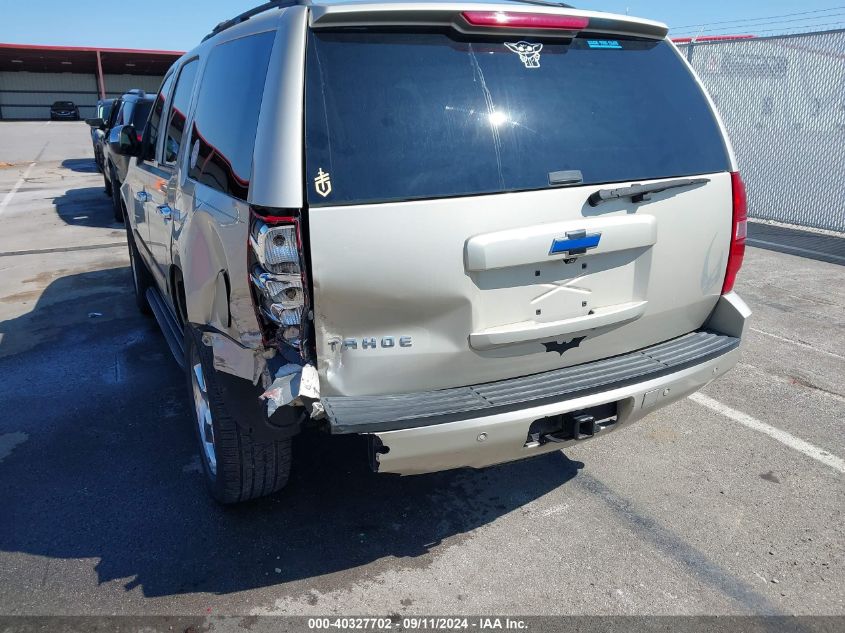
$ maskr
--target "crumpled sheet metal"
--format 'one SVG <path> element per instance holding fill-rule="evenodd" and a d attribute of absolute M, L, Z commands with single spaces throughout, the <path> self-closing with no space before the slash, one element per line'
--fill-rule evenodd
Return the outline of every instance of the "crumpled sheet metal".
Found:
<path fill-rule="evenodd" d="M 271 385 L 261 396 L 267 403 L 267 410 L 268 416 L 272 416 L 279 407 L 290 404 L 297 406 L 310 406 L 312 418 L 317 413 L 322 412 L 322 407 L 317 407 L 319 399 L 319 380 L 316 368 L 310 364 L 303 366 L 292 364 L 286 364 L 277 371 Z"/>
<path fill-rule="evenodd" d="M 213 349 L 213 365 L 215 369 L 244 379 L 251 380 L 253 384 L 257 384 L 266 366 L 266 361 L 261 352 L 242 346 L 233 340 L 221 334 L 212 332 L 204 332 L 203 337 L 203 343 Z"/>

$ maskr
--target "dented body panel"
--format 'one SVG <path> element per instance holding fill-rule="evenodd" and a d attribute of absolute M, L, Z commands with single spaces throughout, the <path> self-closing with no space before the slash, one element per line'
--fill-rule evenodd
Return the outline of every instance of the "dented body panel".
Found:
<path fill-rule="evenodd" d="M 324 395 L 383 394 L 435 389 L 535 373 L 628 352 L 697 329 L 707 318 L 719 299 L 731 230 L 729 175 L 709 173 L 710 184 L 671 195 L 663 194 L 638 207 L 625 200 L 613 201 L 592 214 L 586 200 L 595 186 L 452 199 L 310 209 L 318 358 Z M 600 245 L 567 264 L 568 255 L 548 255 L 554 237 L 576 228 L 603 235 Z M 411 336 L 413 347 L 344 348 L 337 340 Z M 377 226 L 378 244 L 350 252 L 350 226 Z M 548 352 L 543 343 L 568 341 L 585 336 L 581 343 L 562 354 Z M 496 335 L 509 326 L 513 342 L 499 342 Z M 620 310 L 602 319 L 601 308 L 616 307 Z"/>
<path fill-rule="evenodd" d="M 183 130 L 192 130 L 209 59 L 218 48 L 256 35 L 272 38 L 248 174 L 236 178 L 241 197 L 224 193 L 225 184 L 191 178 L 200 148 L 182 142 L 175 161 L 163 162 L 165 140 L 159 135 L 155 159 L 133 159 L 122 192 L 131 233 L 176 323 L 201 331 L 216 370 L 250 394 L 252 407 L 237 423 L 271 437 L 280 418 L 288 438 L 306 417 L 323 430 L 337 432 L 331 398 L 414 395 L 528 377 L 618 357 L 704 329 L 742 339 L 750 312 L 734 293 L 721 294 L 732 238 L 732 176 L 737 164 L 721 120 L 699 80 L 666 37 L 666 27 L 656 22 L 568 8 L 505 2 L 315 2 L 269 9 L 218 32 L 181 58 L 167 76 L 174 80 L 187 65 L 196 61 L 196 81 L 184 115 Z M 505 183 L 525 166 L 507 163 L 507 126 L 543 138 L 547 123 L 504 111 L 512 102 L 490 87 L 495 71 L 518 72 L 530 101 L 542 72 L 569 55 L 564 43 L 587 55 L 594 45 L 572 32 L 516 31 L 512 37 L 494 27 L 474 28 L 461 14 L 466 9 L 484 12 L 544 13 L 584 18 L 588 32 L 631 40 L 631 52 L 669 46 L 699 88 L 701 105 L 716 121 L 725 164 L 699 173 L 650 173 L 643 177 L 589 180 L 594 156 L 587 148 L 585 165 L 567 165 L 565 151 L 549 152 L 559 161 L 526 186 Z M 412 25 L 417 36 L 453 29 L 447 52 L 466 56 L 466 64 L 443 78 L 445 99 L 412 118 L 411 128 L 449 113 L 447 138 L 462 125 L 494 139 L 495 149 L 469 158 L 496 164 L 495 186 L 453 190 L 432 195 L 391 191 L 404 158 L 421 152 L 434 136 L 402 137 L 403 122 L 391 118 L 424 98 L 415 55 L 373 99 L 389 108 L 373 129 L 398 143 L 399 159 L 388 159 L 372 178 L 389 193 L 348 194 L 357 182 L 332 161 L 369 165 L 375 151 L 341 132 L 331 136 L 329 111 L 352 117 L 331 89 L 329 66 L 319 68 L 318 46 L 336 46 L 338 33 L 363 46 L 402 47 L 391 27 Z M 619 419 L 599 435 L 624 426 L 718 378 L 737 362 L 738 350 L 728 353 L 653 379 L 609 385 L 596 393 L 484 415 L 471 413 L 442 423 L 372 432 L 379 471 L 408 474 L 465 466 L 479 467 L 559 449 L 578 439 L 533 445 L 527 437 L 536 420 L 613 404 Z M 695 183 L 637 198 L 621 196 L 594 204 L 597 191 L 666 184 L 683 176 L 695 176 Z M 457 167 L 449 151 L 438 151 L 436 160 L 410 175 L 410 184 L 444 182 Z M 483 94 L 483 108 L 469 107 L 453 94 L 453 83 L 462 81 Z M 593 154 L 607 154 L 620 133 L 603 130 Z M 595 55 L 612 55 L 623 46 L 603 38 Z M 269 282 L 293 294 L 270 301 Z M 613 105 L 597 104 L 587 118 L 613 112 Z M 309 122 L 325 121 L 326 128 L 309 137 Z M 325 73 L 328 84 L 314 84 L 312 75 Z M 437 41 L 421 40 L 420 46 L 435 51 Z M 170 113 L 173 94 L 162 105 Z M 503 86 L 515 84 L 503 73 Z"/>

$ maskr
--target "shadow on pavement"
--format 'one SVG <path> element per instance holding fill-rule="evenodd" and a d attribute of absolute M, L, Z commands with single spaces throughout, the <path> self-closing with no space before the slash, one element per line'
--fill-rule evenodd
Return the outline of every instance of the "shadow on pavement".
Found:
<path fill-rule="evenodd" d="M 139 586 L 146 597 L 201 592 L 221 594 L 301 580 L 319 586 L 321 576 L 343 571 L 345 575 L 325 580 L 337 588 L 374 572 L 360 567 L 381 559 L 401 559 L 401 566 L 426 566 L 431 560 L 430 551 L 542 496 L 574 478 L 583 466 L 558 453 L 482 471 L 457 471 L 405 478 L 370 473 L 363 438 L 307 434 L 296 437 L 292 479 L 287 489 L 272 497 L 229 509 L 216 505 L 204 490 L 187 403 L 187 386 L 154 322 L 136 313 L 126 267 L 65 277 L 52 282 L 29 314 L 1 324 L 0 357 L 0 433 L 27 438 L 0 462 L 0 550 L 60 559 L 94 559 L 99 583 L 119 580 L 127 591 Z M 31 337 L 39 343 L 24 354 L 12 351 L 18 337 Z M 87 317 L 94 308 L 103 313 L 101 318 Z"/>
<path fill-rule="evenodd" d="M 102 186 L 66 190 L 63 195 L 56 197 L 53 201 L 57 215 L 66 223 L 70 225 L 94 227 L 111 227 L 123 229 L 123 225 L 114 220 L 111 198 L 105 194 Z"/>
<path fill-rule="evenodd" d="M 72 171 L 82 173 L 98 173 L 98 172 L 94 158 L 86 158 L 84 159 L 66 159 L 62 161 L 61 166 Z"/>
<path fill-rule="evenodd" d="M 774 251 L 845 266 L 845 236 L 841 237 L 800 230 L 757 222 L 749 222 L 747 245 Z"/>

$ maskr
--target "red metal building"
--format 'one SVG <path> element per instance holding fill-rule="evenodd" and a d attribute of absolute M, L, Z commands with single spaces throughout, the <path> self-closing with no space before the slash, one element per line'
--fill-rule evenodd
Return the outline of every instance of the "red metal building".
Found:
<path fill-rule="evenodd" d="M 0 119 L 49 119 L 49 106 L 56 101 L 72 101 L 79 106 L 82 117 L 93 117 L 97 99 L 117 96 L 135 87 L 150 92 L 156 92 L 166 70 L 183 53 L 174 51 L 29 45 L 0 43 Z"/>

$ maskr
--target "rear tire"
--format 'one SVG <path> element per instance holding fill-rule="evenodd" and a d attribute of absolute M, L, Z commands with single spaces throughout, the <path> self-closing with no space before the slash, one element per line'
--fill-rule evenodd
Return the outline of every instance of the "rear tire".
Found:
<path fill-rule="evenodd" d="M 111 197 L 112 193 L 112 186 L 110 181 L 106 173 L 106 168 L 105 165 L 102 171 L 104 180 L 105 194 Z"/>
<path fill-rule="evenodd" d="M 152 310 L 146 298 L 146 292 L 153 284 L 152 276 L 140 256 L 132 234 L 131 227 L 127 225 L 127 236 L 132 278 L 136 304 L 140 312 L 147 316 L 152 315 Z"/>
<path fill-rule="evenodd" d="M 225 398 L 219 384 L 210 349 L 202 343 L 202 333 L 189 324 L 185 328 L 186 370 L 190 404 L 206 483 L 212 496 L 222 505 L 246 501 L 268 495 L 282 489 L 288 482 L 291 464 L 292 442 L 291 438 L 258 440 L 246 429 L 240 427 L 229 413 L 229 407 L 237 407 L 237 403 Z"/>

